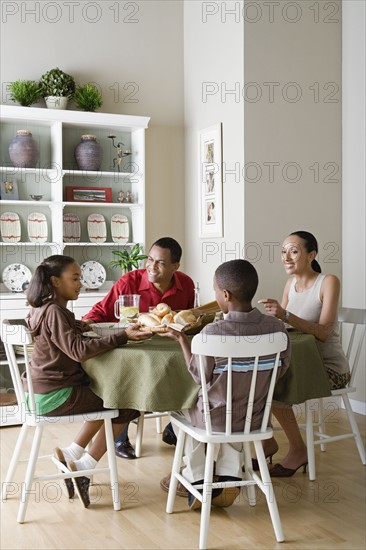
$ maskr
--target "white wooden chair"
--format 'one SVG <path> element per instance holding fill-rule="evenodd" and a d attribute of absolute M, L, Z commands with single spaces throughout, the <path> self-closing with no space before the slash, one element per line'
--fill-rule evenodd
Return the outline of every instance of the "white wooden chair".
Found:
<path fill-rule="evenodd" d="M 161 417 L 167 416 L 171 413 L 167 412 L 140 412 L 140 417 L 134 421 L 136 424 L 136 432 L 135 453 L 137 458 L 141 457 L 142 449 L 142 444 L 144 424 L 145 419 L 151 419 L 156 418 L 156 430 L 158 434 L 162 433 Z"/>
<path fill-rule="evenodd" d="M 204 549 L 207 545 L 212 493 L 212 489 L 243 486 L 247 487 L 249 504 L 254 506 L 256 502 L 254 485 L 257 485 L 265 495 L 277 541 L 282 542 L 284 538 L 275 496 L 262 445 L 262 441 L 272 437 L 274 431 L 268 425 L 274 388 L 279 362 L 280 352 L 287 348 L 287 337 L 282 332 L 253 337 L 243 337 L 199 334 L 192 339 L 192 353 L 200 355 L 200 370 L 206 429 L 196 428 L 183 416 L 173 412 L 170 417 L 172 423 L 178 431 L 177 443 L 173 463 L 166 512 L 172 514 L 177 487 L 179 481 L 202 503 L 199 548 Z M 226 424 L 226 432 L 212 432 L 211 419 L 202 356 L 228 357 Z M 232 359 L 236 357 L 253 358 L 251 365 L 253 370 L 244 431 L 232 433 Z M 213 482 L 214 448 L 216 443 L 244 443 L 245 479 L 240 481 L 220 482 Z M 192 485 L 180 473 L 186 434 L 206 445 L 206 456 L 203 485 Z M 261 428 L 251 431 L 252 416 L 259 361 L 260 357 L 271 355 L 275 358 L 268 367 L 272 372 Z M 253 470 L 250 449 L 250 443 L 254 444 L 260 470 L 260 476 Z"/>
<path fill-rule="evenodd" d="M 324 417 L 324 411 L 326 407 L 323 399 L 309 400 L 305 402 L 305 424 L 300 426 L 306 433 L 306 440 L 308 456 L 309 474 L 309 479 L 313 481 L 316 478 L 314 445 L 320 445 L 321 451 L 325 451 L 328 443 L 350 438 L 356 439 L 355 440 L 362 464 L 366 465 L 366 458 L 365 449 L 349 399 L 348 394 L 357 391 L 354 382 L 356 373 L 366 332 L 366 309 L 340 308 L 338 318 L 340 326 L 348 324 L 352 325 L 351 333 L 348 342 L 346 354 L 350 364 L 351 372 L 351 378 L 349 384 L 344 388 L 331 391 L 333 397 L 339 396 L 342 399 L 352 432 L 332 436 L 326 433 L 326 429 Z M 313 411 L 317 408 L 317 422 L 313 422 Z M 318 431 L 314 431 L 314 426 L 318 427 Z"/>
<path fill-rule="evenodd" d="M 1 335 L 4 345 L 20 412 L 22 426 L 13 453 L 8 470 L 2 485 L 2 501 L 6 500 L 9 493 L 14 486 L 13 480 L 16 469 L 21 462 L 27 463 L 26 472 L 20 496 L 20 505 L 17 519 L 18 523 L 24 523 L 30 494 L 35 483 L 39 481 L 45 481 L 96 475 L 100 473 L 109 472 L 114 510 L 121 510 L 117 469 L 111 420 L 118 416 L 118 410 L 97 411 L 93 413 L 54 417 L 37 415 L 35 411 L 35 402 L 30 372 L 28 351 L 27 346 L 32 343 L 32 338 L 23 320 L 4 320 L 1 327 Z M 44 427 L 67 423 L 83 422 L 86 420 L 104 420 L 106 436 L 108 461 L 108 467 L 72 472 L 52 455 L 39 456 L 39 453 Z M 30 410 L 26 407 L 26 399 L 14 346 L 22 346 L 23 350 L 25 367 L 28 381 Z M 48 459 L 53 462 L 62 473 L 35 476 L 37 461 Z M 34 432 L 30 454 L 26 459 L 20 459 L 28 432 L 33 427 Z"/>

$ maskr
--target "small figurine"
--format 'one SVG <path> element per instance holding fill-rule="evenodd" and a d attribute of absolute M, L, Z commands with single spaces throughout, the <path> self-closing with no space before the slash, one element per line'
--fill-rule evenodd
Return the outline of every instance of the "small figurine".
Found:
<path fill-rule="evenodd" d="M 117 152 L 117 156 L 113 160 L 113 168 L 115 168 L 117 163 L 118 172 L 120 171 L 120 167 L 122 160 L 123 157 L 129 156 L 131 155 L 131 151 L 126 149 L 127 150 L 123 150 L 122 147 L 125 144 L 122 142 L 118 142 L 116 146 L 114 139 L 117 137 L 114 135 L 109 135 L 108 138 L 112 139 L 112 143 L 115 148 L 116 148 Z M 119 201 L 122 202 L 124 201 Z"/>
<path fill-rule="evenodd" d="M 133 197 L 131 191 L 127 191 L 126 196 L 126 202 L 129 203 L 133 203 Z"/>
<path fill-rule="evenodd" d="M 122 203 L 125 202 L 125 193 L 123 191 L 119 191 L 117 197 L 118 202 Z"/>

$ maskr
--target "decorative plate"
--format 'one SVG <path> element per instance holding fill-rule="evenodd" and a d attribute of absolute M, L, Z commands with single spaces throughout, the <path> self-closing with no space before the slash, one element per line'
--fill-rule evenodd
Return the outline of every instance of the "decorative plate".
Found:
<path fill-rule="evenodd" d="M 48 232 L 48 228 L 46 216 L 42 213 L 37 212 L 33 212 L 28 215 L 28 234 L 30 242 L 39 243 L 43 243 L 47 242 Z"/>
<path fill-rule="evenodd" d="M 107 238 L 107 234 L 106 225 L 105 219 L 103 215 L 95 213 L 88 215 L 87 221 L 87 225 L 90 242 L 101 243 L 105 242 Z"/>
<path fill-rule="evenodd" d="M 21 238 L 21 229 L 20 220 L 18 214 L 14 212 L 4 212 L 0 217 L 0 225 L 3 242 L 13 242 L 11 243 L 19 242 Z"/>
<path fill-rule="evenodd" d="M 9 264 L 3 271 L 2 275 L 3 281 L 6 287 L 13 292 L 23 292 L 25 284 L 30 282 L 32 276 L 31 272 L 28 267 L 22 264 Z"/>
<path fill-rule="evenodd" d="M 129 228 L 128 219 L 125 215 L 116 214 L 111 217 L 111 233 L 113 242 L 124 244 L 128 242 L 129 236 Z"/>
<path fill-rule="evenodd" d="M 79 217 L 75 214 L 71 213 L 65 213 L 63 216 L 63 241 L 68 243 L 71 242 L 80 242 L 81 236 L 81 228 L 80 221 Z"/>
<path fill-rule="evenodd" d="M 105 269 L 101 263 L 94 261 L 87 261 L 81 265 L 81 276 L 80 280 L 84 287 L 88 289 L 94 289 L 98 288 L 103 285 L 106 279 L 106 273 Z"/>

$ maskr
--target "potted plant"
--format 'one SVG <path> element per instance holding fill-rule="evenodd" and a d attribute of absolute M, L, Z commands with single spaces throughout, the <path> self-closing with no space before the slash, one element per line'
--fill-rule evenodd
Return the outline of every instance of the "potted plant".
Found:
<path fill-rule="evenodd" d="M 74 100 L 78 108 L 85 111 L 89 111 L 94 112 L 103 105 L 102 97 L 95 85 L 91 84 L 85 84 L 85 85 L 77 87 L 74 97 Z"/>
<path fill-rule="evenodd" d="M 115 268 L 119 267 L 124 274 L 133 270 L 133 268 L 139 268 L 139 261 L 149 258 L 146 254 L 141 254 L 143 248 L 141 243 L 135 244 L 131 250 L 126 249 L 122 250 L 116 250 L 111 252 L 119 259 L 110 261 L 109 267 Z"/>
<path fill-rule="evenodd" d="M 18 103 L 23 106 L 29 106 L 37 102 L 42 96 L 40 85 L 36 81 L 32 80 L 19 80 L 10 83 L 9 87 L 11 100 Z"/>
<path fill-rule="evenodd" d="M 75 81 L 73 77 L 58 68 L 55 68 L 43 74 L 40 80 L 40 83 L 42 91 L 42 95 L 45 99 L 47 107 L 50 108 L 66 109 L 68 100 L 74 96 L 75 90 Z"/>

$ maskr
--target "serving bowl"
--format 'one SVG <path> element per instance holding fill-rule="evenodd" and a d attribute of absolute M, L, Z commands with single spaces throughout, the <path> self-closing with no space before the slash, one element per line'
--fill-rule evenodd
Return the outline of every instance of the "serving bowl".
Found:
<path fill-rule="evenodd" d="M 105 322 L 103 323 L 93 323 L 88 326 L 90 326 L 90 330 L 94 332 L 100 336 L 107 336 L 116 334 L 125 328 L 126 325 L 122 323 L 117 323 Z"/>

